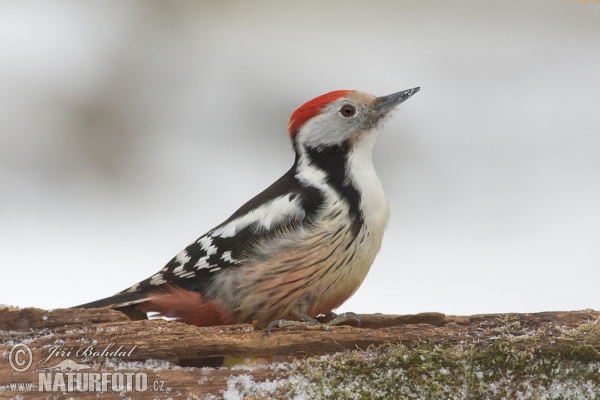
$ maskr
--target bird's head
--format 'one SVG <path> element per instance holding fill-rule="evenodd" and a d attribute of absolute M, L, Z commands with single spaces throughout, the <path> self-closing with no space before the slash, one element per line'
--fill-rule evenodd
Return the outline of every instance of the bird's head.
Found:
<path fill-rule="evenodd" d="M 400 104 L 417 92 L 421 89 L 417 87 L 386 96 L 378 97 L 363 92 L 348 90 L 338 90 L 317 97 L 305 103 L 292 114 L 289 121 L 289 134 L 295 145 L 318 150 L 320 148 L 334 146 L 341 146 L 346 147 L 355 142 L 363 135 L 372 132 L 376 132 L 381 124 L 396 106 Z"/>

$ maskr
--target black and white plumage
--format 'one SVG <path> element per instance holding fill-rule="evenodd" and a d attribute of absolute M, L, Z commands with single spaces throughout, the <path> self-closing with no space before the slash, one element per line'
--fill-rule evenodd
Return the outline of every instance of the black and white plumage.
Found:
<path fill-rule="evenodd" d="M 79 307 L 110 307 L 123 310 L 155 311 L 161 315 L 199 326 L 257 321 L 263 325 L 277 319 L 307 315 L 313 318 L 337 308 L 356 291 L 364 279 L 379 250 L 389 215 L 389 207 L 380 182 L 373 167 L 371 156 L 374 143 L 383 121 L 393 108 L 417 92 L 419 87 L 383 97 L 378 97 L 355 91 L 336 91 L 316 98 L 306 103 L 293 113 L 290 119 L 289 132 L 296 155 L 292 168 L 268 188 L 245 204 L 226 220 L 181 251 L 158 273 L 120 293 Z"/>

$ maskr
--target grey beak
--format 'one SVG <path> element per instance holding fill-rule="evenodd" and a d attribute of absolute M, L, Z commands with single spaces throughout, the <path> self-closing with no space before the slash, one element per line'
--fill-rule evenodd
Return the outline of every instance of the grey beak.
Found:
<path fill-rule="evenodd" d="M 383 114 L 392 109 L 406 100 L 419 91 L 421 87 L 416 87 L 414 88 L 395 93 L 390 95 L 379 97 L 375 99 L 375 105 L 374 109 L 381 114 Z"/>

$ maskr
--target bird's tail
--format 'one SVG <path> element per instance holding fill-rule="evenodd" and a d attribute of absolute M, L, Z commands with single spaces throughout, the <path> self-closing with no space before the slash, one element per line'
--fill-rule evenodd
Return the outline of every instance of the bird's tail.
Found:
<path fill-rule="evenodd" d="M 234 314 L 220 304 L 205 298 L 198 292 L 188 290 L 175 286 L 166 285 L 162 288 L 156 289 L 150 292 L 143 291 L 127 292 L 121 292 L 116 295 L 74 307 L 75 308 L 111 308 L 122 312 L 133 320 L 148 319 L 147 313 L 152 313 L 150 318 L 165 317 L 185 323 L 198 326 L 208 326 L 232 324 L 237 322 Z"/>
<path fill-rule="evenodd" d="M 83 304 L 73 307 L 74 308 L 105 308 L 118 309 L 126 307 L 145 302 L 148 300 L 148 294 L 137 290 L 137 292 L 122 292 L 112 296 L 106 298 Z"/>
<path fill-rule="evenodd" d="M 74 308 L 106 308 L 115 309 L 122 312 L 132 320 L 141 320 L 148 319 L 146 312 L 138 308 L 140 303 L 144 303 L 148 301 L 148 294 L 143 292 L 139 291 L 137 292 L 122 292 L 106 298 L 83 304 L 73 307 Z"/>

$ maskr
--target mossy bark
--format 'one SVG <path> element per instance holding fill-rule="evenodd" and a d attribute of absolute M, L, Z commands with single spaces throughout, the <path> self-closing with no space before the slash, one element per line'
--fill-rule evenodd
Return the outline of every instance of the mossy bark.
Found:
<path fill-rule="evenodd" d="M 136 398 L 241 398 L 345 398 L 368 399 L 374 398 L 475 399 L 517 398 L 600 399 L 600 313 L 592 310 L 527 314 L 499 314 L 464 316 L 448 316 L 438 313 L 399 316 L 395 315 L 362 315 L 363 326 L 317 327 L 297 327 L 274 330 L 270 336 L 250 325 L 242 325 L 200 328 L 168 321 L 131 321 L 121 313 L 111 310 L 53 310 L 0 308 L 0 386 L 18 382 L 37 382 L 37 373 L 68 358 L 86 366 L 86 372 L 145 371 L 150 382 L 163 382 L 168 392 L 119 393 Z M 112 350 L 121 346 L 130 352 L 115 356 L 96 355 L 78 358 L 72 355 L 53 356 L 49 362 L 40 364 L 53 348 L 74 349 L 92 345 L 100 349 L 112 343 Z M 7 357 L 14 344 L 25 343 L 32 349 L 33 365 L 27 372 L 17 373 L 9 365 Z M 0 398 L 39 398 L 40 393 L 14 390 L 5 386 Z M 88 393 L 90 398 L 114 398 L 115 392 Z M 77 392 L 75 398 L 86 398 L 87 394 Z"/>

